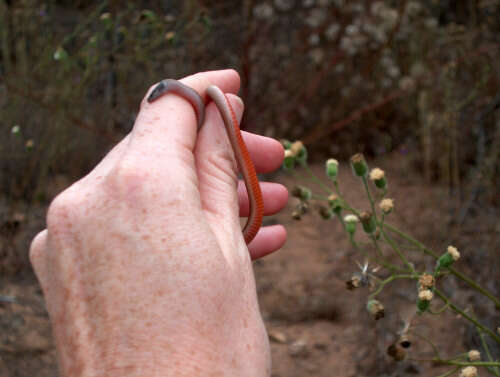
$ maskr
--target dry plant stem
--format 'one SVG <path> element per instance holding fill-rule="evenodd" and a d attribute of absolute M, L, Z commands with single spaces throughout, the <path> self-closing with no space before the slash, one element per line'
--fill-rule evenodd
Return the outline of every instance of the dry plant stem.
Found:
<path fill-rule="evenodd" d="M 451 309 L 466 319 L 473 323 L 476 327 L 484 332 L 489 334 L 494 340 L 500 344 L 500 336 L 495 333 L 495 332 L 484 326 L 475 319 L 456 306 L 452 303 L 450 301 L 440 290 L 436 289 L 434 291 L 445 303 L 449 305 L 450 309 Z M 500 366 L 500 362 L 498 365 Z"/>
<path fill-rule="evenodd" d="M 392 275 L 386 279 L 380 282 L 379 286 L 376 291 L 374 291 L 371 295 L 370 293 L 369 299 L 373 299 L 384 289 L 387 284 L 397 279 L 416 279 L 416 275 L 407 275 L 403 274 L 401 275 Z"/>
<path fill-rule="evenodd" d="M 454 275 L 465 282 L 471 287 L 482 294 L 490 299 L 495 305 L 497 309 L 500 309 L 500 300 L 487 290 L 472 280 L 456 270 L 452 267 L 447 269 Z M 427 248 L 421 243 L 405 233 L 399 230 L 395 227 L 388 224 L 384 224 L 384 227 L 397 234 L 401 237 L 417 246 L 418 248 L 426 254 L 430 255 L 437 259 L 439 257 L 436 253 L 431 250 Z"/>

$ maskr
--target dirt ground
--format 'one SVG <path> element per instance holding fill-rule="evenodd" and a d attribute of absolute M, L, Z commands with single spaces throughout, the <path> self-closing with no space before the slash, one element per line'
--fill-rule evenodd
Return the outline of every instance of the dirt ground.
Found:
<path fill-rule="evenodd" d="M 353 249 L 337 220 L 322 220 L 312 204 L 310 212 L 299 221 L 292 219 L 290 214 L 297 199 L 291 198 L 287 209 L 280 214 L 266 219 L 267 223 L 283 223 L 287 228 L 289 237 L 284 249 L 254 264 L 261 309 L 270 336 L 273 364 L 272 377 L 437 376 L 450 369 L 423 360 L 433 358 L 432 348 L 421 337 L 430 338 L 444 359 L 466 351 L 475 345 L 475 336 L 468 324 L 448 311 L 438 316 L 427 315 L 415 317 L 410 332 L 411 345 L 404 360 L 397 362 L 387 354 L 388 347 L 399 339 L 398 333 L 415 311 L 416 288 L 414 283 L 397 282 L 389 285 L 379 296 L 385 307 L 385 317 L 376 322 L 366 311 L 366 299 L 370 292 L 368 287 L 351 291 L 346 289 L 346 280 L 359 269 L 355 262 L 363 263 L 365 258 Z M 479 223 L 475 220 L 458 231 L 450 226 L 452 202 L 444 188 L 425 184 L 416 174 L 409 174 L 412 168 L 403 155 L 392 155 L 370 163 L 385 168 L 389 181 L 389 196 L 395 199 L 395 210 L 386 221 L 408 232 L 435 250 L 442 251 L 450 244 L 457 246 L 464 256 L 456 268 L 473 277 L 491 274 L 490 279 L 482 278 L 487 287 L 499 296 L 498 229 L 496 211 L 490 212 L 485 221 Z M 41 292 L 32 273 L 26 266 L 26 253 L 20 261 L 21 272 L 4 275 L 0 281 L 0 294 L 16 297 L 19 303 L 0 303 L 0 377 L 57 376 L 54 345 L 51 338 L 49 321 L 44 309 Z M 480 300 L 452 276 L 440 283 L 443 290 L 464 309 L 474 307 L 474 313 L 495 327 L 500 325 L 499 317 L 485 300 Z M 10 250 L 26 250 L 28 239 L 43 226 L 44 207 L 27 212 L 15 237 L 4 242 L 3 253 L 7 257 Z M 362 208 L 367 206 L 360 184 L 351 174 L 346 163 L 341 163 L 340 180 L 341 189 L 352 204 Z M 435 262 L 406 246 L 405 251 L 418 270 L 431 269 Z M 291 187 L 293 182 L 291 178 L 280 173 L 275 179 Z M 313 168 L 322 177 L 324 166 L 318 165 Z M 387 271 L 379 270 L 377 276 L 387 277 Z M 500 358 L 499 348 L 492 348 L 492 353 Z M 433 302 L 437 309 L 443 303 Z"/>

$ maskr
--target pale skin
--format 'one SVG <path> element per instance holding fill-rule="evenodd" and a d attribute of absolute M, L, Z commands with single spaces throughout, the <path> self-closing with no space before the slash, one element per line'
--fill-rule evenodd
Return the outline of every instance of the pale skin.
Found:
<path fill-rule="evenodd" d="M 218 112 L 213 104 L 208 105 L 205 122 L 197 136 L 195 114 L 190 104 L 179 96 L 168 94 L 153 103 L 143 101 L 133 130 L 87 175 L 59 195 L 50 206 L 47 217 L 47 228 L 36 236 L 31 245 L 30 256 L 34 269 L 42 287 L 53 328 L 61 374 L 66 377 L 129 376 L 154 377 L 178 376 L 257 377 L 270 375 L 270 353 L 267 335 L 259 310 L 251 261 L 279 249 L 285 241 L 286 233 L 281 224 L 262 228 L 247 248 L 242 235 L 239 218 L 249 212 L 245 186 L 238 181 L 236 164 Z M 240 83 L 238 74 L 231 70 L 200 73 L 180 80 L 202 94 L 210 83 L 219 86 L 227 95 L 239 119 L 243 111 L 243 103 L 236 96 Z M 244 138 L 258 172 L 268 172 L 280 167 L 284 151 L 278 141 L 244 132 Z M 276 213 L 286 205 L 288 191 L 279 184 L 261 183 L 266 215 Z"/>

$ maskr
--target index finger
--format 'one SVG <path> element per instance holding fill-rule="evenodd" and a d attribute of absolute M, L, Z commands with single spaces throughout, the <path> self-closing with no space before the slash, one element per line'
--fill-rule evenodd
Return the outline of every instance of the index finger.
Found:
<path fill-rule="evenodd" d="M 190 103 L 185 99 L 175 94 L 165 94 L 150 104 L 147 100 L 150 92 L 155 88 L 157 83 L 150 87 L 142 101 L 140 111 L 133 132 L 140 132 L 144 129 L 152 129 L 155 137 L 159 137 L 163 139 L 168 136 L 175 136 L 179 132 L 185 132 L 187 127 L 166 127 L 166 125 L 174 123 L 189 127 L 189 132 L 193 132 L 193 127 L 196 123 L 196 114 Z M 180 80 L 182 83 L 193 89 L 203 98 L 204 102 L 207 100 L 206 88 L 211 85 L 217 85 L 224 93 L 237 93 L 240 86 L 240 79 L 238 74 L 235 70 L 229 69 L 230 70 L 208 71 L 188 76 Z M 172 131 L 175 135 L 169 135 Z"/>

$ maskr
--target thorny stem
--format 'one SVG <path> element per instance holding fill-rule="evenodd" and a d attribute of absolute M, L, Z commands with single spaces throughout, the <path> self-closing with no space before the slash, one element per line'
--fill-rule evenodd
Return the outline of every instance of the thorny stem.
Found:
<path fill-rule="evenodd" d="M 456 306 L 439 290 L 435 289 L 434 291 L 445 303 L 449 305 L 450 309 L 451 309 L 466 319 L 473 323 L 476 327 L 484 332 L 488 333 L 496 342 L 500 343 L 500 338 L 495 332 L 484 326 L 475 319 Z"/>
<path fill-rule="evenodd" d="M 490 299 L 495 305 L 497 309 L 500 309 L 500 300 L 496 297 L 490 292 L 475 282 L 458 271 L 452 267 L 449 267 L 448 270 L 454 275 L 466 283 L 471 287 L 482 294 Z M 399 235 L 401 237 L 417 246 L 418 248 L 426 254 L 430 255 L 437 259 L 439 258 L 438 254 L 431 250 L 427 248 L 421 243 L 410 236 L 391 225 L 385 223 L 384 227 Z"/>
<path fill-rule="evenodd" d="M 371 295 L 370 293 L 369 299 L 373 299 L 374 298 L 383 290 L 386 285 L 394 280 L 399 279 L 415 279 L 415 275 L 402 274 L 400 275 L 392 275 L 386 279 L 381 282 L 380 282 L 379 286 L 376 291 L 374 291 Z"/>

